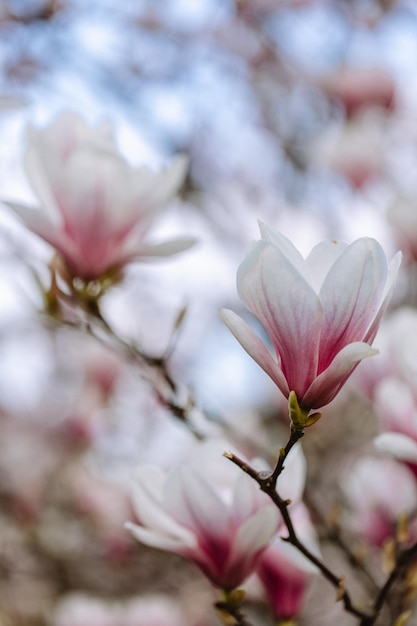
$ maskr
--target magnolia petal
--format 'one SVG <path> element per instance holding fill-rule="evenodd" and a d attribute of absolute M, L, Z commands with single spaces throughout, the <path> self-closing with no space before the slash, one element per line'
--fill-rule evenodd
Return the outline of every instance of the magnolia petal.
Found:
<path fill-rule="evenodd" d="M 240 526 L 236 534 L 226 567 L 229 579 L 241 575 L 240 580 L 234 584 L 239 585 L 251 572 L 256 564 L 256 558 L 261 550 L 265 547 L 272 538 L 278 528 L 279 520 L 279 510 L 272 506 L 265 506 Z"/>
<path fill-rule="evenodd" d="M 337 353 L 345 346 L 356 341 L 362 341 L 371 322 L 378 310 L 386 280 L 387 269 L 385 256 L 380 244 L 371 238 L 363 238 L 356 241 L 345 250 L 330 270 L 320 290 L 320 299 L 323 305 L 324 315 L 320 347 L 320 356 L 319 373 L 327 368 Z"/>
<path fill-rule="evenodd" d="M 268 504 L 268 497 L 260 491 L 256 483 L 249 476 L 242 472 L 241 475 L 236 482 L 234 490 L 233 507 L 232 509 L 234 521 L 239 524 L 250 516 L 254 515 L 261 505 L 261 498 L 265 498 L 264 504 Z"/>
<path fill-rule="evenodd" d="M 187 250 L 191 248 L 198 241 L 194 238 L 179 238 L 157 244 L 144 245 L 139 242 L 135 249 L 131 250 L 128 255 L 132 257 L 168 257 Z"/>
<path fill-rule="evenodd" d="M 136 473 L 136 479 L 133 485 L 132 492 L 132 501 L 134 509 L 140 521 L 143 526 L 148 526 L 154 529 L 158 533 L 182 540 L 186 540 L 189 535 L 189 531 L 179 524 L 165 509 L 165 505 L 162 500 L 163 492 L 163 488 L 166 478 L 164 473 L 159 467 L 153 466 L 143 466 L 138 469 Z"/>
<path fill-rule="evenodd" d="M 59 227 L 62 221 L 54 199 L 54 195 L 47 177 L 47 175 L 35 142 L 31 141 L 24 156 L 24 164 L 29 180 L 34 191 L 41 203 L 42 209 L 47 217 L 55 227 Z"/>
<path fill-rule="evenodd" d="M 382 301 L 376 314 L 372 322 L 365 335 L 364 340 L 368 343 L 372 343 L 376 335 L 381 319 L 387 308 L 392 297 L 396 283 L 398 273 L 402 258 L 402 252 L 397 252 L 389 265 L 387 279 L 382 297 Z"/>
<path fill-rule="evenodd" d="M 328 368 L 317 377 L 310 386 L 306 393 L 300 400 L 300 404 L 304 407 L 312 409 L 317 409 L 328 404 L 335 397 L 342 386 L 353 371 L 356 365 L 365 358 L 378 354 L 378 350 L 375 349 L 363 342 L 355 342 L 343 348 L 336 356 L 331 363 Z"/>
<path fill-rule="evenodd" d="M 310 252 L 305 261 L 306 266 L 309 271 L 310 282 L 318 294 L 326 277 L 329 271 L 341 254 L 345 251 L 348 246 L 347 242 L 339 241 L 332 241 L 326 240 L 317 244 Z"/>
<path fill-rule="evenodd" d="M 170 475 L 165 485 L 164 494 L 164 500 L 166 508 L 179 523 L 192 530 L 195 535 L 202 539 L 218 537 L 222 538 L 227 537 L 229 530 L 229 519 L 227 509 L 214 490 L 207 482 L 205 478 L 190 467 L 181 466 Z"/>
<path fill-rule="evenodd" d="M 49 232 L 53 230 L 53 225 L 42 211 L 37 208 L 28 206 L 12 201 L 2 200 L 2 203 L 9 207 L 26 225 L 32 231 L 39 234 L 47 231 Z"/>
<path fill-rule="evenodd" d="M 248 308 L 257 316 L 266 329 L 281 360 L 281 367 L 290 389 L 295 391 L 299 398 L 303 395 L 316 375 L 318 356 L 318 348 L 323 311 L 319 299 L 311 286 L 283 252 L 269 242 L 261 241 L 255 244 L 249 254 L 240 266 L 237 275 L 237 283 L 239 295 Z"/>
<path fill-rule="evenodd" d="M 391 454 L 394 458 L 413 463 L 417 463 L 417 442 L 407 435 L 400 433 L 388 432 L 380 435 L 374 439 L 374 443 L 377 448 Z"/>
<path fill-rule="evenodd" d="M 185 178 L 187 173 L 189 161 L 187 155 L 181 154 L 175 157 L 169 166 L 156 173 L 144 168 L 137 169 L 135 173 L 137 178 L 137 193 L 147 205 L 153 206 L 156 211 L 165 204 L 177 193 Z"/>
<path fill-rule="evenodd" d="M 284 395 L 288 397 L 290 391 L 286 380 L 279 366 L 261 340 L 251 328 L 247 325 L 245 321 L 232 311 L 227 309 L 220 310 L 220 316 L 234 336 L 244 349 L 254 360 L 270 377 L 275 383 Z"/>
<path fill-rule="evenodd" d="M 302 276 L 306 277 L 306 267 L 305 260 L 297 249 L 288 238 L 278 231 L 273 230 L 263 223 L 258 221 L 261 234 L 262 240 L 271 243 L 283 253 L 287 258 L 297 269 Z"/>
<path fill-rule="evenodd" d="M 189 556 L 190 552 L 196 548 L 197 542 L 191 533 L 179 539 L 160 534 L 156 530 L 145 528 L 133 523 L 127 522 L 125 526 L 133 535 L 137 539 L 142 543 L 148 546 L 175 553 L 184 556 Z"/>

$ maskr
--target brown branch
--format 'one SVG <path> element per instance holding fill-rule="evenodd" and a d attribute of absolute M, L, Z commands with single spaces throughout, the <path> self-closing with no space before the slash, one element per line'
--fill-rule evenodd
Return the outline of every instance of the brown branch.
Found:
<path fill-rule="evenodd" d="M 292 429 L 289 439 L 285 447 L 281 449 L 280 454 L 275 468 L 272 473 L 259 472 L 237 456 L 232 453 L 226 452 L 225 456 L 238 466 L 246 473 L 257 482 L 261 490 L 268 495 L 280 511 L 288 532 L 288 537 L 283 539 L 295 547 L 312 563 L 318 568 L 326 580 L 336 588 L 337 592 L 337 600 L 343 602 L 344 607 L 347 612 L 361 619 L 361 626 L 372 626 L 373 622 L 367 622 L 364 620 L 372 618 L 369 614 L 361 610 L 354 605 L 350 595 L 345 586 L 344 578 L 336 575 L 327 567 L 325 563 L 308 549 L 299 538 L 296 532 L 289 513 L 288 508 L 290 502 L 281 498 L 276 489 L 277 480 L 284 468 L 284 462 L 289 452 L 304 433 Z"/>
<path fill-rule="evenodd" d="M 409 548 L 403 551 L 398 555 L 395 567 L 390 574 L 381 589 L 374 602 L 372 615 L 367 618 L 364 617 L 360 623 L 360 626 L 373 626 L 375 623 L 380 613 L 390 591 L 396 581 L 413 559 L 417 557 L 417 542 Z"/>
<path fill-rule="evenodd" d="M 245 617 L 238 606 L 236 606 L 233 602 L 229 602 L 226 600 L 224 601 L 220 601 L 215 604 L 215 608 L 219 611 L 231 617 L 235 620 L 234 626 L 253 626 Z"/>

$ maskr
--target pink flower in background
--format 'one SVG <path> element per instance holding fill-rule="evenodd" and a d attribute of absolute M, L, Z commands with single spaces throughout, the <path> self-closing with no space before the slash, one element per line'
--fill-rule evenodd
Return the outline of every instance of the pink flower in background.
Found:
<path fill-rule="evenodd" d="M 397 310 L 383 321 L 375 345 L 380 349 L 381 355 L 377 360 L 365 363 L 360 376 L 353 376 L 352 381 L 356 388 L 363 392 L 372 403 L 374 412 L 378 419 L 381 433 L 374 442 L 378 448 L 387 452 L 392 456 L 408 464 L 417 476 L 417 311 L 409 307 L 404 307 Z"/>
<path fill-rule="evenodd" d="M 256 315 L 266 329 L 275 349 L 275 359 L 261 340 L 241 318 L 230 310 L 223 310 L 221 314 L 228 327 L 244 348 L 272 379 L 287 398 L 293 390 L 302 409 L 316 409 L 328 404 L 336 395 L 361 360 L 378 352 L 371 345 L 392 294 L 402 254 L 397 253 L 389 266 L 382 248 L 373 238 L 360 238 L 350 245 L 343 242 L 324 241 L 315 246 L 305 260 L 285 236 L 260 224 L 262 239 L 256 242 L 238 270 L 237 281 L 239 295 L 249 310 Z"/>
<path fill-rule="evenodd" d="M 417 208 L 415 194 L 411 193 L 407 194 L 403 193 L 398 193 L 389 207 L 387 214 L 388 220 L 393 229 L 394 233 L 399 244 L 404 251 L 405 256 L 414 262 L 417 260 Z"/>
<path fill-rule="evenodd" d="M 342 485 L 348 508 L 345 521 L 347 526 L 375 546 L 380 547 L 389 538 L 395 536 L 396 527 L 401 514 L 406 514 L 410 517 L 414 517 L 417 504 L 417 487 L 411 471 L 403 465 L 391 459 L 365 457 L 358 460 L 346 473 L 346 477 Z M 413 533 L 416 539 L 416 528 Z"/>
<path fill-rule="evenodd" d="M 336 72 L 326 77 L 322 82 L 322 86 L 327 94 L 332 98 L 340 102 L 344 107 L 347 115 L 350 116 L 365 108 L 370 108 L 393 109 L 395 106 L 395 95 L 396 87 L 393 76 L 383 67 L 354 67 L 345 66 L 339 68 Z"/>
<path fill-rule="evenodd" d="M 295 548 L 281 539 L 288 535 L 283 523 L 274 540 L 261 555 L 256 570 L 264 588 L 269 603 L 275 615 L 283 619 L 294 618 L 301 612 L 312 575 L 316 572 L 316 568 Z M 299 502 L 291 510 L 291 517 L 297 534 L 303 543 L 309 547 L 314 554 L 319 554 L 316 534 L 307 509 L 303 503 Z"/>
<path fill-rule="evenodd" d="M 148 545 L 181 555 L 195 562 L 214 585 L 224 589 L 233 589 L 240 585 L 253 571 L 260 555 L 277 530 L 279 519 L 278 510 L 252 479 L 222 456 L 223 452 L 231 449 L 227 443 L 219 441 L 210 441 L 199 444 L 187 462 L 167 474 L 155 466 L 139 467 L 133 489 L 133 503 L 139 523 L 127 525 L 137 539 Z M 301 449 L 296 449 L 290 456 L 280 484 L 280 492 L 285 497 L 298 498 L 304 485 L 305 467 Z"/>
<path fill-rule="evenodd" d="M 108 273 L 119 270 L 127 263 L 138 258 L 152 256 L 168 256 L 186 249 L 193 243 L 191 239 L 179 239 L 158 244 L 150 244 L 146 240 L 147 231 L 162 207 L 174 197 L 184 179 L 186 171 L 186 158 L 178 156 L 168 168 L 156 173 L 144 168 L 133 168 L 126 162 L 113 143 L 108 126 L 90 128 L 74 114 L 66 113 L 57 118 L 51 126 L 43 130 L 30 129 L 25 162 L 27 174 L 40 203 L 40 209 L 36 210 L 13 202 L 7 203 L 22 219 L 27 226 L 55 248 L 64 260 L 67 269 L 72 276 L 88 280 L 97 279 Z"/>

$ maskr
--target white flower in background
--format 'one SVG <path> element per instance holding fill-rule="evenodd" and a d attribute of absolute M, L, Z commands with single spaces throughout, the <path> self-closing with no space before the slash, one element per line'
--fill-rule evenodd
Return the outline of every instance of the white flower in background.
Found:
<path fill-rule="evenodd" d="M 382 324 L 375 344 L 380 350 L 380 357 L 365 364 L 360 376 L 355 376 L 352 381 L 358 389 L 364 392 L 372 403 L 374 411 L 378 420 L 381 433 L 374 442 L 378 448 L 387 452 L 396 458 L 410 464 L 417 474 L 417 311 L 410 308 L 401 308 L 391 314 Z"/>
<path fill-rule="evenodd" d="M 150 243 L 147 239 L 148 230 L 160 211 L 176 194 L 185 177 L 188 161 L 182 156 L 177 156 L 169 167 L 159 172 L 153 172 L 145 168 L 132 168 L 116 149 L 108 126 L 88 127 L 76 114 L 64 113 L 45 129 L 29 129 L 28 144 L 24 162 L 29 180 L 39 200 L 40 209 L 30 208 L 14 202 L 6 202 L 21 218 L 28 227 L 55 248 L 62 258 L 71 276 L 87 280 L 97 279 L 109 273 L 116 273 L 126 264 L 135 259 L 154 256 L 168 256 L 189 248 L 194 242 L 190 239 L 178 239 L 157 244 Z"/>
<path fill-rule="evenodd" d="M 369 457 L 362 457 L 346 473 L 346 477 L 342 485 L 347 504 L 346 525 L 352 530 L 375 546 L 380 547 L 387 539 L 395 536 L 398 520 L 402 514 L 407 514 L 410 518 L 414 516 L 417 505 L 417 487 L 412 472 L 405 466 L 395 460 Z"/>

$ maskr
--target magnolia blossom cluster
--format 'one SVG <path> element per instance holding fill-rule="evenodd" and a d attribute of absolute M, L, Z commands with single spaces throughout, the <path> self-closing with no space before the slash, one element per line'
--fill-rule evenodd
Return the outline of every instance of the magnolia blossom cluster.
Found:
<path fill-rule="evenodd" d="M 222 589 L 227 599 L 253 575 L 260 583 L 275 619 L 290 620 L 300 614 L 308 586 L 320 556 L 315 530 L 303 498 L 307 469 L 302 449 L 294 438 L 278 454 L 279 481 L 265 494 L 261 475 L 271 479 L 269 466 L 257 458 L 248 461 L 251 471 L 246 472 L 223 456 L 234 447 L 226 441 L 210 439 L 206 429 L 204 441 L 188 443 L 176 454 L 164 459 L 163 443 L 153 464 L 139 466 L 132 486 L 132 512 L 124 492 L 84 471 L 68 472 L 67 489 L 91 523 L 105 526 L 103 546 L 114 556 L 120 557 L 125 545 L 120 541 L 121 519 L 129 517 L 128 549 L 133 536 L 148 547 L 174 553 L 194 563 L 215 588 Z M 398 252 L 389 263 L 379 243 L 368 236 L 348 244 L 341 241 L 321 241 L 305 259 L 283 234 L 261 223 L 261 239 L 255 242 L 237 272 L 237 291 L 243 303 L 266 329 L 266 343 L 232 310 L 221 310 L 222 319 L 249 355 L 266 372 L 289 403 L 291 436 L 302 437 L 305 428 L 316 422 L 320 414 L 310 412 L 330 404 L 362 360 L 378 352 L 372 345 L 391 298 L 402 256 Z M 61 276 L 68 275 L 70 283 L 120 279 L 123 267 L 133 259 L 177 253 L 192 244 L 188 238 L 153 245 L 148 240 L 148 230 L 161 209 L 174 198 L 185 176 L 185 158 L 177 157 L 169 168 L 158 173 L 130 166 L 120 154 L 108 126 L 90 127 L 74 114 L 64 114 L 45 130 L 30 130 L 25 165 L 40 206 L 36 209 L 8 203 L 28 227 L 55 248 L 61 264 Z M 417 501 L 416 483 L 410 469 L 392 461 L 364 460 L 353 469 L 343 487 L 350 510 L 346 524 L 378 547 L 393 534 L 399 513 L 412 517 Z M 373 397 L 385 430 L 394 432 L 380 436 L 378 443 L 417 468 L 417 429 L 412 422 L 417 405 L 410 356 L 399 355 L 397 343 L 380 379 L 373 381 Z M 126 350 L 145 371 L 145 380 L 155 393 L 152 404 L 177 409 L 177 387 L 164 358 L 150 358 L 112 333 L 98 306 L 86 309 L 110 343 Z M 111 606 L 107 612 L 99 603 L 78 603 L 70 621 L 76 624 L 78 611 L 88 623 L 140 623 L 139 614 L 146 615 L 147 624 L 165 620 L 165 613 L 142 606 Z M 96 394 L 90 399 L 92 415 L 114 395 L 122 368 L 117 361 L 91 372 Z M 188 617 L 168 608 L 167 624 L 188 623 Z M 291 544 L 293 529 L 305 549 L 303 555 Z M 94 444 L 93 428 L 86 432 L 84 444 Z M 67 624 L 68 612 L 57 614 L 57 623 Z M 398 481 L 404 489 L 390 497 Z M 235 452 L 245 470 L 244 453 Z M 280 442 L 272 441 L 270 449 L 278 451 Z M 175 397 L 171 404 L 166 387 Z M 157 410 L 151 416 L 155 429 Z M 187 422 L 186 407 L 180 415 Z M 167 428 L 162 436 L 171 439 Z M 157 387 L 162 379 L 164 391 Z M 148 454 L 153 451 L 148 439 Z M 251 443 L 246 442 L 251 457 Z"/>
<path fill-rule="evenodd" d="M 24 160 L 27 175 L 38 200 L 39 208 L 33 208 L 14 202 L 6 202 L 30 229 L 55 248 L 71 276 L 89 281 L 111 274 L 116 274 L 130 261 L 145 257 L 168 256 L 186 249 L 194 242 L 188 237 L 154 244 L 147 239 L 148 230 L 163 207 L 174 198 L 184 180 L 188 163 L 183 155 L 176 157 L 168 168 L 156 173 L 143 167 L 131 167 L 118 150 L 108 125 L 89 126 L 75 114 L 63 113 L 46 129 L 31 128 L 28 134 L 26 154 Z"/>

